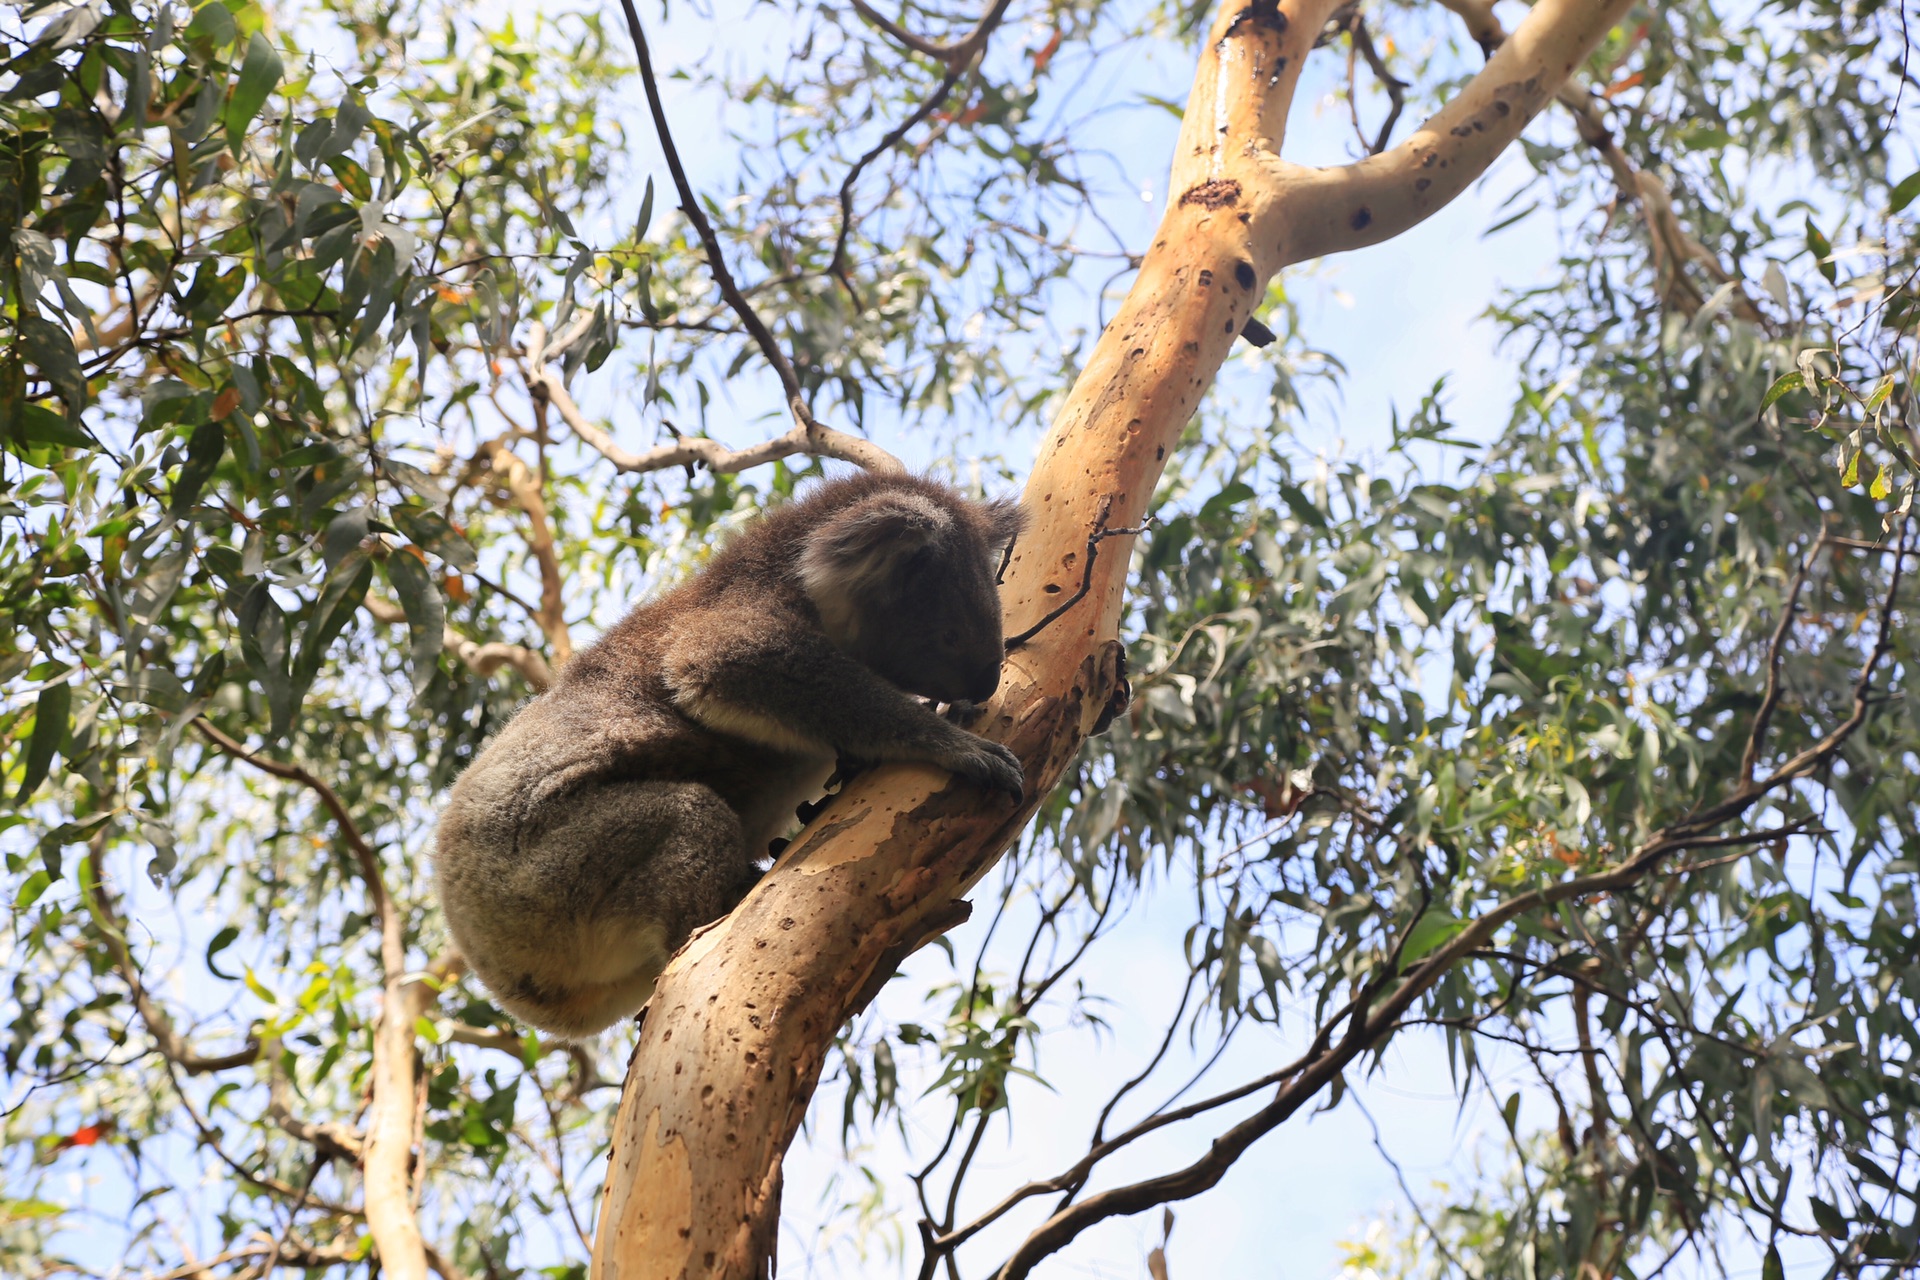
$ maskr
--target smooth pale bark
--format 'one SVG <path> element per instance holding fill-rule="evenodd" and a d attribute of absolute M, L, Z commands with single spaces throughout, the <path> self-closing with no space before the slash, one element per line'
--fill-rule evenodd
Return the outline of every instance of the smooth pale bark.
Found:
<path fill-rule="evenodd" d="M 967 916 L 962 896 L 998 860 L 1063 773 L 1115 693 L 1119 677 L 1118 630 L 1132 539 L 1101 542 L 1085 598 L 1010 657 L 1000 693 L 974 728 L 1014 748 L 1027 768 L 1028 798 L 1018 806 L 926 767 L 891 767 L 860 777 L 821 814 L 732 916 L 701 933 L 669 965 L 650 1004 L 618 1114 L 594 1260 L 596 1280 L 763 1276 L 778 1228 L 781 1159 L 803 1119 L 834 1035 L 914 949 Z M 1204 46 L 1173 164 L 1169 207 L 1126 300 L 1096 346 L 1040 451 L 1023 499 L 1031 520 L 1005 577 L 1008 632 L 1016 634 L 1071 597 L 1085 579 L 1090 535 L 1138 524 L 1179 438 L 1273 274 L 1291 262 L 1386 240 L 1442 207 L 1488 166 L 1630 6 L 1627 0 L 1542 0 L 1460 96 L 1398 147 L 1352 166 L 1316 171 L 1278 159 L 1301 65 L 1336 0 L 1229 1 Z"/>

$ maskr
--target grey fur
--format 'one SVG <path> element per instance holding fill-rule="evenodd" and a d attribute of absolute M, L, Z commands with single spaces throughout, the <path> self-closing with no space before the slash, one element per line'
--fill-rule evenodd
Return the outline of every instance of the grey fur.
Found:
<path fill-rule="evenodd" d="M 665 963 L 696 927 L 725 915 L 756 881 L 769 842 L 789 828 L 795 804 L 817 794 L 839 756 L 865 761 L 925 761 L 1018 797 L 1024 784 L 1018 760 L 1004 748 L 950 724 L 909 693 L 943 702 L 982 701 L 996 689 L 1005 648 L 994 573 L 998 551 L 1018 533 L 1022 517 L 1013 503 L 973 503 L 934 481 L 900 475 L 859 475 L 829 482 L 753 524 L 686 583 L 634 611 L 564 669 L 555 685 L 514 718 L 457 782 L 441 818 L 435 862 L 440 897 L 454 942 L 503 1007 L 529 1024 L 568 1036 L 587 1036 L 640 1009 Z"/>

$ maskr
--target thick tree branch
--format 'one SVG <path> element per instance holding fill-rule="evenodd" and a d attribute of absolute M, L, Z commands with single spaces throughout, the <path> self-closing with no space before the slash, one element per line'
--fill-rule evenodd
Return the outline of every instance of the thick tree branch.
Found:
<path fill-rule="evenodd" d="M 1569 78 L 1557 91 L 1554 98 L 1572 115 L 1579 138 L 1599 156 L 1612 176 L 1621 200 L 1639 207 L 1647 227 L 1659 292 L 1664 304 L 1689 317 L 1700 311 L 1706 299 L 1682 269 L 1690 262 L 1701 267 L 1721 285 L 1737 279 L 1721 265 L 1717 257 L 1679 224 L 1668 188 L 1655 177 L 1635 167 L 1604 120 L 1598 96 L 1578 78 Z M 1461 17 L 1473 39 L 1490 58 L 1509 36 L 1490 4 L 1476 0 L 1440 0 L 1443 5 Z M 1735 312 L 1748 320 L 1758 320 L 1758 310 L 1742 290 L 1735 290 Z"/>
<path fill-rule="evenodd" d="M 936 935 L 957 901 L 1003 854 L 1097 726 L 1122 676 L 1117 630 L 1128 572 L 1127 557 L 1102 555 L 1088 575 L 1086 541 L 1102 529 L 1139 524 L 1172 451 L 1273 273 L 1291 261 L 1380 240 L 1428 215 L 1477 176 L 1607 31 L 1630 0 L 1543 0 L 1480 77 L 1407 144 L 1346 169 L 1320 172 L 1281 162 L 1278 154 L 1302 64 L 1335 7 L 1334 0 L 1228 0 L 1204 46 L 1173 166 L 1172 199 L 1126 299 L 1101 335 L 1038 453 L 1023 499 L 1030 522 L 1003 577 L 1007 632 L 1021 634 L 1087 580 L 1087 594 L 1008 658 L 999 692 L 972 727 L 1017 752 L 1028 774 L 1028 798 L 1012 807 L 927 765 L 890 765 L 860 774 L 830 802 L 728 918 L 697 935 L 669 964 L 647 1009 L 616 1123 L 593 1266 L 600 1280 L 703 1275 L 741 1280 L 765 1274 L 777 1225 L 781 1159 L 803 1119 L 836 1030 L 909 951 Z"/>
<path fill-rule="evenodd" d="M 1256 229 L 1277 231 L 1282 261 L 1295 262 L 1381 242 L 1403 232 L 1451 202 L 1510 144 L 1631 6 L 1631 0 L 1547 0 L 1534 6 L 1520 26 L 1496 47 L 1482 71 L 1406 141 L 1386 152 L 1340 168 L 1312 169 L 1273 159 L 1275 192 L 1264 219 L 1256 212 Z"/>
<path fill-rule="evenodd" d="M 202 718 L 193 722 L 204 738 L 225 753 L 275 777 L 300 783 L 316 795 L 354 855 L 373 916 L 379 926 L 383 995 L 381 1014 L 374 1035 L 370 1106 L 361 1155 L 366 1220 L 385 1274 L 395 1280 L 425 1280 L 428 1264 L 411 1193 L 410 1175 L 415 1132 L 415 1076 L 417 1045 L 414 1024 L 432 1000 L 438 983 L 433 976 L 407 974 L 404 923 L 385 886 L 377 856 L 332 788 L 301 767 L 259 756 Z"/>

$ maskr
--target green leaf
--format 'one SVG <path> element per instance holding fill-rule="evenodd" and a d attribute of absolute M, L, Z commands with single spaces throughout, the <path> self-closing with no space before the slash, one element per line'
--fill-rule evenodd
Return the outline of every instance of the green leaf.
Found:
<path fill-rule="evenodd" d="M 1761 1274 L 1761 1280 L 1785 1280 L 1783 1263 L 1777 1245 L 1770 1243 L 1764 1259 Z"/>
<path fill-rule="evenodd" d="M 215 957 L 239 938 L 239 931 L 237 927 L 229 925 L 219 930 L 210 941 L 205 953 L 205 963 L 208 970 L 217 977 L 227 981 L 236 981 L 236 976 L 220 970 L 215 962 Z"/>
<path fill-rule="evenodd" d="M 1806 243 L 1816 262 L 1817 268 L 1830 285 L 1836 283 L 1837 275 L 1836 268 L 1832 260 L 1833 247 L 1831 243 L 1808 216 L 1805 220 Z"/>
<path fill-rule="evenodd" d="M 1863 451 L 1859 450 L 1853 450 L 1847 455 L 1842 471 L 1842 481 L 1843 485 L 1850 488 L 1856 486 L 1859 482 L 1860 463 Z"/>
<path fill-rule="evenodd" d="M 248 129 L 283 76 L 283 64 L 279 55 L 262 33 L 256 31 L 250 39 L 239 75 L 226 104 L 223 118 L 229 149 L 236 157 Z"/>
<path fill-rule="evenodd" d="M 1889 199 L 1888 213 L 1897 213 L 1903 210 L 1916 196 L 1920 196 L 1920 170 L 1903 179 L 1892 188 Z"/>
<path fill-rule="evenodd" d="M 434 674 L 443 643 L 445 619 L 444 604 L 439 590 L 432 580 L 423 559 L 412 547 L 399 549 L 384 562 L 387 576 L 406 614 L 411 643 L 410 662 L 415 696 L 424 691 Z"/>
<path fill-rule="evenodd" d="M 396 507 L 391 513 L 394 522 L 409 539 L 443 560 L 451 568 L 468 573 L 477 568 L 477 557 L 471 544 L 438 512 Z"/>
<path fill-rule="evenodd" d="M 14 428 L 14 435 L 24 443 L 82 448 L 92 448 L 96 443 L 66 418 L 41 405 L 29 403 L 23 406 Z"/>
<path fill-rule="evenodd" d="M 1882 466 L 1878 468 L 1877 474 L 1869 489 L 1869 496 L 1874 500 L 1882 500 L 1889 496 L 1892 490 L 1891 471 L 1889 467 Z"/>
<path fill-rule="evenodd" d="M 47 382 L 51 383 L 65 405 L 69 419 L 77 419 L 88 401 L 86 379 L 82 372 L 70 334 L 64 327 L 38 316 L 22 316 L 17 322 L 20 342 L 28 359 Z"/>
<path fill-rule="evenodd" d="M 1467 928 L 1468 920 L 1450 916 L 1441 910 L 1430 910 L 1415 924 L 1401 953 L 1401 963 L 1404 968 L 1443 946 Z"/>
<path fill-rule="evenodd" d="M 220 421 L 210 420 L 196 427 L 189 440 L 187 460 L 182 466 L 172 492 L 169 509 L 176 515 L 184 514 L 197 500 L 206 483 L 212 476 L 225 452 L 226 439 L 224 426 Z"/>
<path fill-rule="evenodd" d="M 291 725 L 295 709 L 294 685 L 289 670 L 289 639 L 286 615 L 274 598 L 264 581 L 254 583 L 243 598 L 237 613 L 243 656 L 250 671 L 267 697 L 271 719 L 271 737 L 281 738 Z"/>
<path fill-rule="evenodd" d="M 1794 371 L 1783 375 L 1774 381 L 1763 397 L 1760 407 L 1762 413 L 1786 395 L 1805 386 L 1805 378 L 1800 372 Z"/>
<path fill-rule="evenodd" d="M 1889 376 L 1883 380 L 1868 397 L 1865 403 L 1867 413 L 1875 413 L 1888 399 L 1893 388 L 1893 378 Z"/>
<path fill-rule="evenodd" d="M 1845 1239 L 1849 1234 L 1847 1221 L 1831 1203 L 1816 1197 L 1809 1197 L 1809 1204 L 1816 1223 L 1823 1233 L 1839 1239 Z"/>
<path fill-rule="evenodd" d="M 634 243 L 636 248 L 644 242 L 647 230 L 650 225 L 655 195 L 653 178 L 649 175 L 646 185 L 635 228 Z"/>
<path fill-rule="evenodd" d="M 41 897 L 52 882 L 48 873 L 44 870 L 36 870 L 23 881 L 17 893 L 13 905 L 16 912 L 21 911 L 30 906 Z"/>
<path fill-rule="evenodd" d="M 69 732 L 72 697 L 71 686 L 64 681 L 41 690 L 36 704 L 34 728 L 27 747 L 23 780 L 15 799 L 16 804 L 24 803 L 47 777 L 56 753 L 66 741 Z"/>

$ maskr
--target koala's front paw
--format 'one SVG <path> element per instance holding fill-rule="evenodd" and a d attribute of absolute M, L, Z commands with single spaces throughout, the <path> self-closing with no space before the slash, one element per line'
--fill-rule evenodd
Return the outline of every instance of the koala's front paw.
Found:
<path fill-rule="evenodd" d="M 1018 800 L 1024 796 L 1024 774 L 1018 758 L 1004 746 L 985 739 L 970 737 L 963 750 L 947 763 L 947 767 L 957 774 L 980 785 L 1001 791 Z"/>

